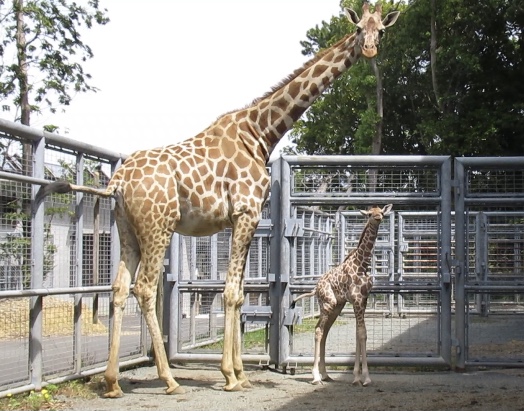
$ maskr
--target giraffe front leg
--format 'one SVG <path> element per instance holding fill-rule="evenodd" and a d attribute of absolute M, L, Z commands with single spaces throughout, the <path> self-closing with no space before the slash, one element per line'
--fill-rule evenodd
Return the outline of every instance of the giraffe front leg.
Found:
<path fill-rule="evenodd" d="M 243 368 L 241 353 L 240 310 L 244 300 L 243 282 L 245 265 L 250 244 L 255 232 L 259 217 L 251 214 L 247 209 L 245 205 L 239 204 L 235 208 L 231 250 L 231 257 L 224 292 L 225 316 L 224 343 L 221 370 L 226 380 L 225 391 L 236 391 L 251 387 Z"/>
<path fill-rule="evenodd" d="M 239 382 L 244 389 L 252 388 L 252 386 L 244 372 L 243 367 L 243 363 L 241 357 L 241 332 L 240 321 L 241 307 L 244 300 L 242 291 L 241 303 L 239 303 L 235 312 L 234 330 L 233 353 L 233 366 L 236 377 Z"/>
<path fill-rule="evenodd" d="M 364 322 L 363 327 L 363 337 L 360 344 L 361 360 L 362 367 L 361 372 L 361 380 L 363 386 L 368 386 L 371 382 L 367 362 L 367 354 L 366 349 L 367 343 L 367 332 L 366 327 Z"/>
<path fill-rule="evenodd" d="M 224 340 L 223 354 L 221 364 L 221 371 L 226 380 L 226 385 L 222 388 L 226 391 L 240 391 L 244 389 L 245 384 L 247 389 L 250 385 L 243 371 L 243 366 L 241 356 L 240 316 L 240 304 L 237 308 L 238 303 L 242 301 L 238 296 L 238 290 L 234 289 L 236 287 L 226 284 L 224 293 L 225 315 Z"/>
<path fill-rule="evenodd" d="M 366 346 L 367 336 L 367 332 L 363 316 L 363 312 L 362 314 L 357 316 L 356 337 L 356 341 L 355 362 L 353 374 L 354 374 L 354 379 L 353 384 L 366 386 L 370 384 L 371 380 L 369 374 L 367 363 Z M 362 367 L 360 366 L 362 361 Z"/>

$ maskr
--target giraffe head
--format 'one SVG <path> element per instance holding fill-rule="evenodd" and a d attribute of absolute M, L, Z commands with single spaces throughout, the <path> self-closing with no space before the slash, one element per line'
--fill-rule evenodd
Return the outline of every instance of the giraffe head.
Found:
<path fill-rule="evenodd" d="M 373 206 L 368 210 L 360 210 L 361 214 L 365 215 L 379 223 L 381 222 L 383 218 L 391 213 L 391 210 L 393 206 L 392 204 L 389 204 L 381 208 L 377 206 Z"/>
<path fill-rule="evenodd" d="M 369 7 L 369 3 L 365 2 L 363 6 L 363 11 L 362 18 L 359 18 L 356 12 L 350 9 L 344 9 L 349 20 L 357 26 L 355 44 L 360 47 L 363 56 L 367 58 L 374 58 L 377 54 L 377 48 L 381 37 L 385 31 L 385 28 L 392 26 L 396 21 L 400 12 L 396 11 L 389 13 L 382 21 L 382 8 L 380 4 L 377 4 L 373 13 L 370 12 Z"/>

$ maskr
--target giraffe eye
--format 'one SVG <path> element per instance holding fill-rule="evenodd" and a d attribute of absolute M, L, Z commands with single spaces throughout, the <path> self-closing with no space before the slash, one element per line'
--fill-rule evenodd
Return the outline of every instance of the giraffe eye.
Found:
<path fill-rule="evenodd" d="M 379 31 L 379 35 L 382 36 L 384 35 L 385 31 L 385 29 L 380 29 Z"/>
<path fill-rule="evenodd" d="M 356 31 L 357 34 L 360 34 L 362 30 L 362 28 L 357 26 Z"/>

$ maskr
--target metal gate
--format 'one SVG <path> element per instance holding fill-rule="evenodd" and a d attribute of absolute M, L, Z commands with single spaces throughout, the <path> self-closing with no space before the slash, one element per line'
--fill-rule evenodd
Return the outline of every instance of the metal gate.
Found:
<path fill-rule="evenodd" d="M 502 158 L 455 158 L 455 235 L 456 245 L 455 276 L 456 336 L 456 367 L 462 370 L 468 365 L 524 366 L 524 339 L 522 331 L 524 322 L 524 157 L 506 157 Z"/>
<path fill-rule="evenodd" d="M 274 164 L 272 172 L 281 185 L 281 226 L 296 225 L 295 210 L 307 207 L 330 213 L 335 223 L 331 265 L 340 263 L 349 249 L 355 247 L 366 220 L 355 210 L 375 204 L 382 206 L 392 202 L 394 212 L 381 224 L 370 271 L 375 283 L 366 313 L 369 363 L 377 365 L 403 364 L 449 365 L 451 360 L 451 275 L 449 262 L 451 257 L 451 159 L 447 157 L 333 156 L 298 157 L 284 156 L 280 162 L 280 170 Z M 284 232 L 280 249 L 283 307 L 281 314 L 280 340 L 278 363 L 284 368 L 313 363 L 315 318 L 316 300 L 304 301 L 293 310 L 287 309 L 293 295 L 311 290 L 320 276 L 332 266 L 327 266 L 310 277 L 302 276 L 300 268 L 295 262 L 300 256 L 301 242 L 313 241 L 314 236 L 302 237 Z M 326 349 L 329 353 L 326 364 L 348 365 L 354 361 L 355 322 L 353 312 L 347 306 L 330 331 Z M 412 213 L 413 209 L 423 211 L 425 216 Z M 413 227 L 417 228 L 417 235 L 412 234 Z M 426 221 L 426 227 L 421 224 L 422 218 Z"/>
<path fill-rule="evenodd" d="M 311 290 L 320 276 L 343 259 L 347 251 L 356 245 L 365 222 L 358 210 L 374 204 L 394 203 L 394 213 L 382 223 L 375 248 L 371 271 L 376 281 L 367 309 L 369 364 L 418 364 L 450 365 L 451 357 L 451 163 L 450 157 L 345 156 L 301 157 L 285 156 L 273 163 L 271 168 L 272 186 L 270 201 L 251 250 L 246 276 L 246 298 L 242 313 L 244 361 L 293 368 L 300 364 L 312 364 L 314 340 L 314 317 L 318 310 L 314 297 L 293 310 L 288 309 L 292 295 Z M 171 250 L 168 298 L 171 302 L 169 330 L 169 356 L 172 361 L 220 361 L 223 312 L 221 296 L 229 252 L 229 232 L 207 238 L 192 239 L 175 236 Z M 333 327 L 328 340 L 329 364 L 351 364 L 354 353 L 354 321 L 352 312 L 344 311 Z M 303 320 L 301 325 L 296 324 L 298 318 Z"/>

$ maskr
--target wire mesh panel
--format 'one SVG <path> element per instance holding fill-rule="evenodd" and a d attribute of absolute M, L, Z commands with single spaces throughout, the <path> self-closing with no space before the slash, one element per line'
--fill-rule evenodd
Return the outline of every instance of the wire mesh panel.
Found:
<path fill-rule="evenodd" d="M 293 167 L 292 173 L 291 190 L 292 196 L 310 196 L 323 197 L 327 195 L 335 197 L 363 194 L 380 196 L 384 194 L 393 192 L 397 194 L 401 193 L 408 194 L 422 193 L 427 196 L 437 196 L 439 192 L 437 168 L 415 167 L 388 167 L 384 165 L 380 167 L 370 164 L 363 166 L 352 165 L 346 166 L 308 166 L 302 165 Z"/>
<path fill-rule="evenodd" d="M 177 256 L 173 256 L 177 270 L 174 274 L 177 279 L 173 292 L 177 294 L 177 304 L 169 315 L 176 318 L 174 329 L 170 331 L 170 338 L 176 339 L 176 343 L 171 345 L 170 359 L 175 360 L 180 356 L 191 355 L 204 360 L 209 353 L 215 355 L 222 352 L 224 330 L 225 308 L 222 296 L 229 265 L 232 235 L 232 229 L 226 229 L 216 234 L 205 237 L 189 237 L 176 234 L 173 239 Z M 243 354 L 254 354 L 267 353 L 268 323 L 271 312 L 269 306 L 268 290 L 270 281 L 269 274 L 270 257 L 269 250 L 269 226 L 267 206 L 263 212 L 263 217 L 251 243 L 244 272 L 244 287 L 245 295 L 241 318 L 243 345 Z M 263 313 L 257 319 L 253 313 Z"/>
<path fill-rule="evenodd" d="M 294 252 L 291 257 L 293 266 L 292 273 L 292 282 L 310 282 L 315 281 L 333 265 L 332 254 L 332 248 L 334 236 L 333 229 L 335 220 L 334 215 L 313 209 L 299 207 L 295 209 L 293 218 L 289 223 L 289 227 L 294 229 L 289 231 L 288 235 L 294 245 Z"/>
<path fill-rule="evenodd" d="M 465 295 L 464 306 L 466 314 L 464 322 L 464 353 L 459 352 L 458 363 L 462 368 L 465 364 L 503 364 L 518 365 L 524 363 L 524 341 L 521 330 L 524 317 L 524 240 L 523 236 L 524 228 L 524 175 L 522 158 L 514 157 L 502 159 L 483 158 L 461 159 L 456 165 L 458 175 L 462 177 L 458 200 L 458 207 L 464 206 L 464 225 L 465 249 L 464 261 L 465 277 L 461 286 Z"/>
<path fill-rule="evenodd" d="M 398 212 L 399 245 L 398 250 L 398 281 L 407 283 L 438 284 L 440 280 L 438 270 L 440 225 L 438 212 Z M 427 293 L 396 293 L 399 314 L 408 312 L 413 313 L 438 312 L 438 295 Z"/>
<path fill-rule="evenodd" d="M 411 355 L 436 356 L 440 353 L 438 341 L 439 329 L 439 320 L 437 315 L 413 315 L 401 317 L 395 316 L 386 316 L 371 312 L 366 314 L 367 350 L 369 356 L 406 356 Z M 356 347 L 356 319 L 349 305 L 335 322 L 329 332 L 326 344 L 326 352 L 330 355 L 354 355 Z M 314 351 L 314 333 L 316 322 L 315 318 L 305 319 L 301 324 L 293 326 L 292 354 L 298 356 L 312 355 Z"/>
<path fill-rule="evenodd" d="M 29 383 L 30 376 L 29 369 L 29 345 L 30 323 L 29 318 L 30 302 L 30 298 L 11 298 L 0 300 L 0 362 L 2 365 L 0 373 L 0 388 L 8 389 Z"/>

